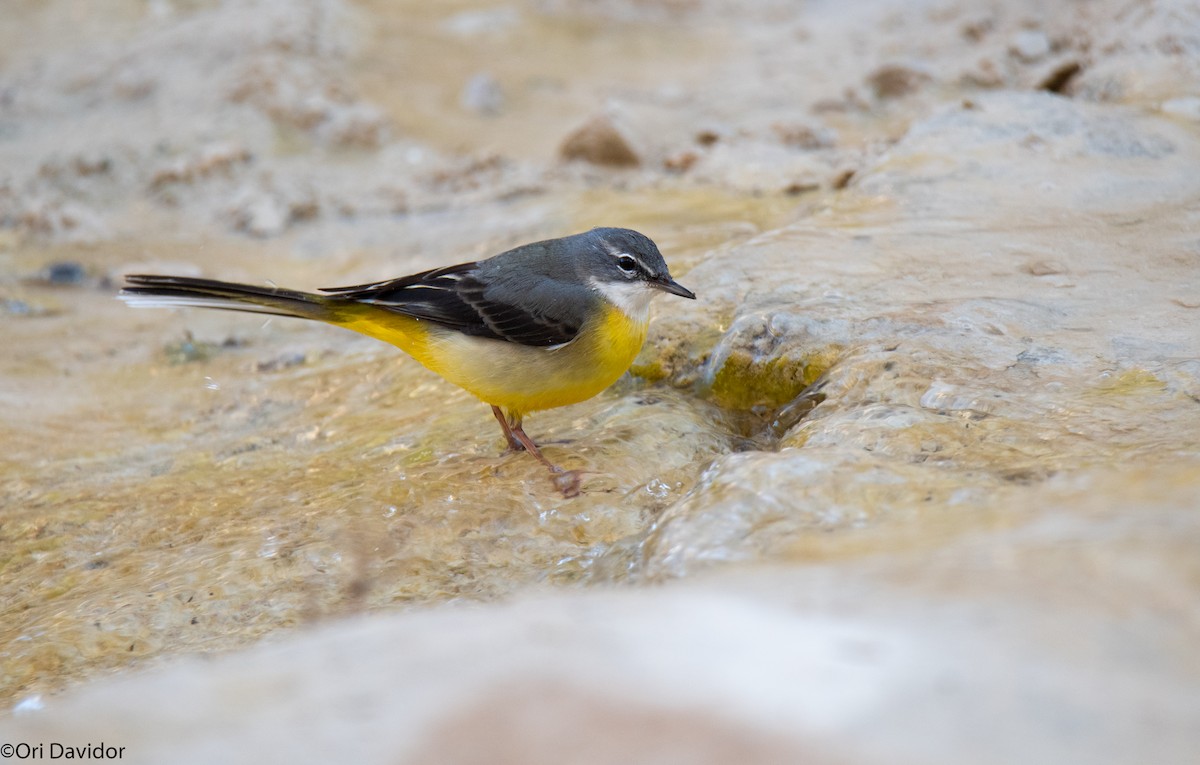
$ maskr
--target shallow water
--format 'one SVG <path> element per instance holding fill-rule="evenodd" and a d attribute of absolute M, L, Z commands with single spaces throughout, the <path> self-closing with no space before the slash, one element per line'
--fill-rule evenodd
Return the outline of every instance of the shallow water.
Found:
<path fill-rule="evenodd" d="M 635 535 L 695 481 L 703 465 L 729 448 L 730 432 L 718 407 L 685 393 L 631 377 L 585 405 L 533 415 L 527 426 L 556 462 L 587 471 L 585 496 L 566 501 L 553 491 L 543 469 L 526 456 L 507 454 L 488 408 L 384 345 L 337 329 L 249 316 L 131 311 L 115 300 L 108 284 L 61 287 L 25 283 L 10 287 L 12 297 L 46 313 L 8 317 L 11 353 L 4 358 L 5 398 L 16 405 L 4 422 L 6 661 L 9 690 L 36 689 L 63 677 L 161 653 L 229 648 L 280 627 L 349 612 L 458 598 L 493 598 L 535 583 L 578 581 L 612 543 Z M 757 230 L 758 220 L 780 217 L 771 204 L 743 209 L 720 197 L 685 193 L 669 237 L 684 275 L 692 247 Z M 42 262 L 85 259 L 91 272 L 103 274 L 145 270 L 128 262 L 125 244 L 11 254 L 11 273 L 35 275 Z M 353 281 L 357 275 L 329 276 L 329 262 L 307 263 L 267 250 L 253 267 L 263 275 L 284 272 L 303 286 Z M 635 200 L 593 193 L 557 208 L 559 216 L 619 216 L 638 225 Z M 227 262 L 235 274 L 247 247 L 200 243 L 213 270 Z M 167 252 L 143 251 L 144 264 L 171 263 Z"/>

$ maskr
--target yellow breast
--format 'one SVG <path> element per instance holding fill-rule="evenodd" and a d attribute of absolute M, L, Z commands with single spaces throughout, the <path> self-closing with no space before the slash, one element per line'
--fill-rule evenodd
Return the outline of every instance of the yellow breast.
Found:
<path fill-rule="evenodd" d="M 611 385 L 628 369 L 644 345 L 648 322 L 635 320 L 614 306 L 606 305 L 597 319 L 585 325 L 573 342 L 553 348 L 531 347 L 499 340 L 469 336 L 433 324 L 372 307 L 339 321 L 339 325 L 396 345 L 431 370 L 489 404 L 498 406 L 519 417 L 529 412 L 577 403 L 592 397 Z"/>

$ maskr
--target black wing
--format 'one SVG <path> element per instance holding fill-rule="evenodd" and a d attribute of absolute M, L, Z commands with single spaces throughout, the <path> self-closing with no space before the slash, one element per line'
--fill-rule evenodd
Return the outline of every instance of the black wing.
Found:
<path fill-rule="evenodd" d="M 530 346 L 547 347 L 570 342 L 579 333 L 579 322 L 520 307 L 507 300 L 498 299 L 477 274 L 477 263 L 467 263 L 432 270 L 391 280 L 369 284 L 321 289 L 336 298 L 378 306 L 401 314 L 428 321 L 474 336 L 486 337 Z"/>

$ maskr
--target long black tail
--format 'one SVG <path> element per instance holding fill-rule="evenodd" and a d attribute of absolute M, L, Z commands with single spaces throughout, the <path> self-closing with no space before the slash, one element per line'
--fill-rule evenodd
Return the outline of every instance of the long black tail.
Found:
<path fill-rule="evenodd" d="M 257 286 L 190 277 L 149 275 L 130 275 L 125 277 L 129 285 L 120 291 L 118 297 L 129 305 L 136 307 L 200 307 L 277 315 L 327 321 L 332 321 L 334 315 L 330 305 L 338 299 L 315 294 L 278 288 Z"/>

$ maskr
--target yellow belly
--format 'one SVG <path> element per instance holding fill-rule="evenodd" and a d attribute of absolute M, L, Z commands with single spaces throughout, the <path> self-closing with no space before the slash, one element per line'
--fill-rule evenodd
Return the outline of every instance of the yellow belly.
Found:
<path fill-rule="evenodd" d="M 519 419 L 525 413 L 573 404 L 591 398 L 615 382 L 631 365 L 644 344 L 648 324 L 631 319 L 616 307 L 607 306 L 599 319 L 585 326 L 572 342 L 556 348 L 531 347 L 499 340 L 469 336 L 436 325 L 369 306 L 361 306 L 335 323 L 397 346 L 432 371 L 489 404 L 499 406 Z"/>

